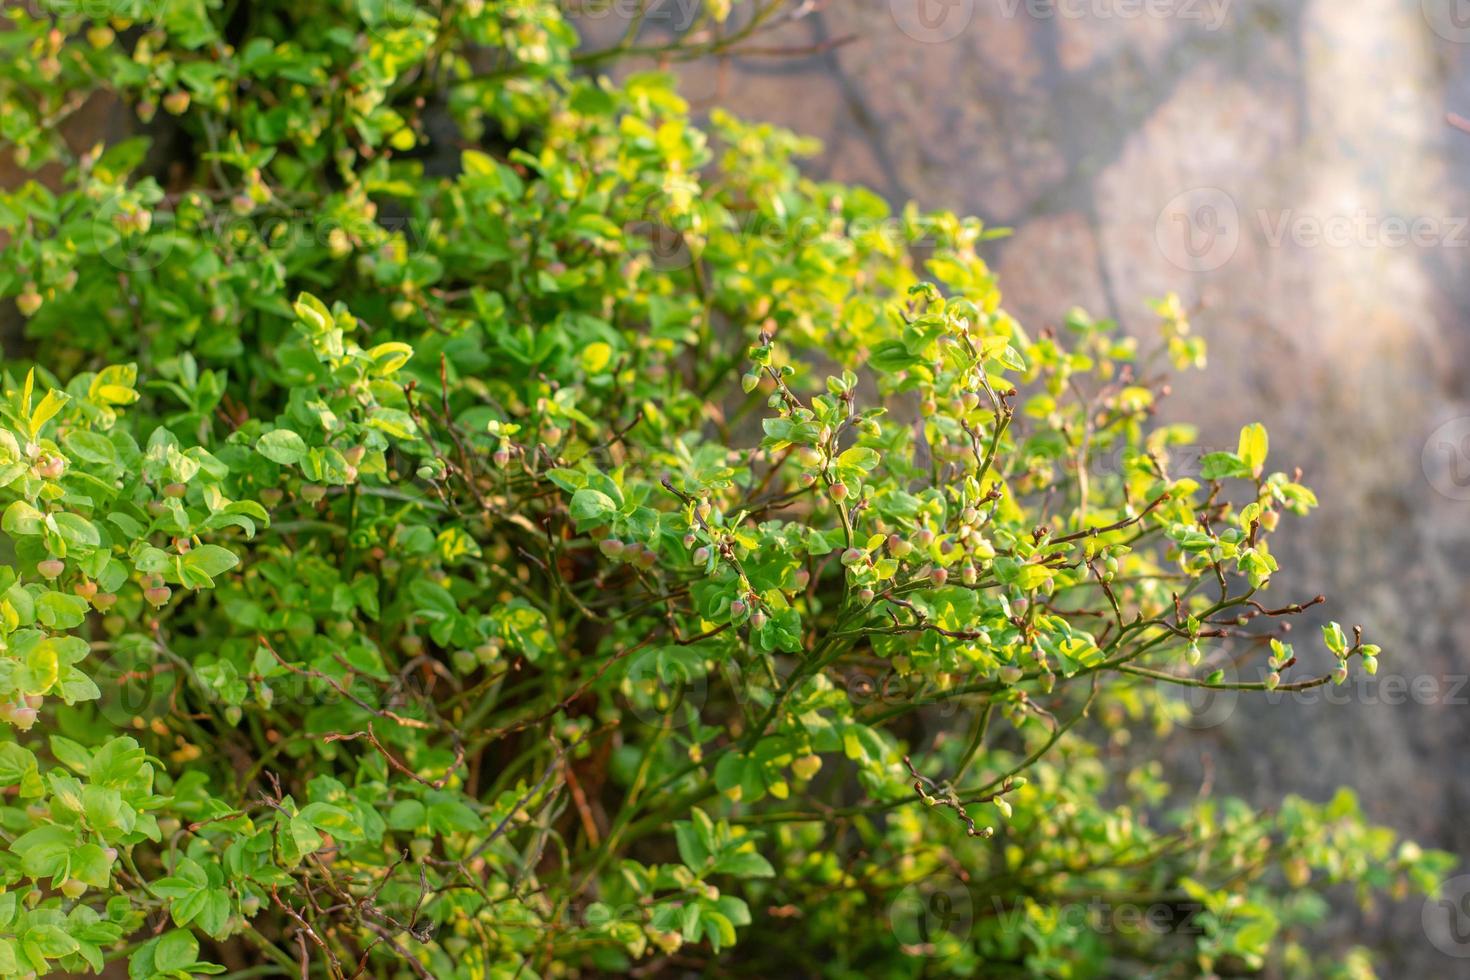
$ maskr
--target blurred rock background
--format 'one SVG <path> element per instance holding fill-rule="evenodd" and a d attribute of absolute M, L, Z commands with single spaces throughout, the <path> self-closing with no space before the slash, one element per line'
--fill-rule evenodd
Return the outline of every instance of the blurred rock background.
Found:
<path fill-rule="evenodd" d="M 1284 602 L 1323 593 L 1331 600 L 1296 625 L 1305 677 L 1328 663 L 1315 628 L 1328 618 L 1362 624 L 1387 652 L 1377 679 L 1324 693 L 1213 704 L 1163 747 L 1182 779 L 1213 777 L 1215 788 L 1272 807 L 1289 791 L 1324 800 L 1341 784 L 1356 788 L 1370 817 L 1470 860 L 1469 652 L 1464 648 L 1470 579 L 1470 135 L 1449 125 L 1446 113 L 1470 114 L 1470 1 L 1451 0 L 835 0 L 757 42 L 800 53 L 678 65 L 688 97 L 823 138 L 826 152 L 808 167 L 812 175 L 871 185 L 891 200 L 970 213 L 1016 234 L 986 247 L 1012 313 L 1034 331 L 1079 305 L 1150 339 L 1155 326 L 1143 300 L 1177 291 L 1210 344 L 1210 371 L 1181 379 L 1164 414 L 1198 423 L 1205 448 L 1232 448 L 1241 423 L 1266 423 L 1276 466 L 1300 465 L 1324 504 L 1310 519 L 1282 523 L 1282 568 L 1270 594 Z M 1466 976 L 1470 929 L 1470 903 L 1457 921 L 1416 901 L 1334 918 L 1322 940 L 1365 943 L 1384 955 L 1385 976 Z M 687 26 L 699 0 L 651 0 L 643 38 L 665 42 Z M 615 41 L 627 26 L 626 4 L 602 2 L 584 20 L 593 47 Z"/>

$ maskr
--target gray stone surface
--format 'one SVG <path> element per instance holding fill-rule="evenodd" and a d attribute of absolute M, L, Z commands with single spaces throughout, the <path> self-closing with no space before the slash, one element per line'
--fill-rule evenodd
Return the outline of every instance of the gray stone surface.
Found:
<path fill-rule="evenodd" d="M 1289 791 L 1323 799 L 1340 783 L 1357 788 L 1371 817 L 1470 858 L 1470 826 L 1460 817 L 1470 799 L 1470 690 L 1457 687 L 1470 667 L 1464 612 L 1470 599 L 1470 490 L 1460 492 L 1455 473 L 1470 477 L 1470 423 L 1434 434 L 1441 423 L 1470 415 L 1470 226 L 1470 136 L 1445 124 L 1447 111 L 1470 115 L 1470 6 L 1459 0 L 885 0 L 838 1 L 761 43 L 807 46 L 854 34 L 857 41 L 816 55 L 682 66 L 688 93 L 825 139 L 812 173 L 873 185 L 893 200 L 949 207 L 1017 230 L 991 251 L 1011 311 L 1032 327 L 1055 322 L 1075 303 L 1147 335 L 1153 327 L 1142 300 L 1174 290 L 1198 310 L 1194 322 L 1211 343 L 1210 371 L 1177 385 L 1167 413 L 1199 423 L 1205 445 L 1229 445 L 1243 421 L 1262 420 L 1272 433 L 1272 460 L 1300 464 L 1325 506 L 1282 536 L 1284 574 L 1272 590 L 1284 599 L 1326 593 L 1332 602 L 1297 635 L 1308 642 L 1326 617 L 1364 624 L 1388 651 L 1376 684 L 1359 689 L 1356 703 L 1241 700 L 1226 725 L 1172 736 L 1166 751 L 1186 775 L 1212 767 L 1216 786 L 1270 807 Z M 1463 976 L 1466 961 L 1447 958 L 1425 941 L 1418 901 L 1335 918 L 1325 938 L 1368 943 L 1387 956 L 1386 976 Z"/>

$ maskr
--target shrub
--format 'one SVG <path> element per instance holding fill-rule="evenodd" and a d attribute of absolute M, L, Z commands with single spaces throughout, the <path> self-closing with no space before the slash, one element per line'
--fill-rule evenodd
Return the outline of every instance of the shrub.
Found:
<path fill-rule="evenodd" d="M 1365 823 L 1350 793 L 1322 805 L 1289 797 L 1275 813 L 1171 788 L 1138 746 L 1188 716 L 1176 690 L 1291 692 L 1376 669 L 1379 649 L 1329 624 L 1325 675 L 1306 674 L 1282 634 L 1306 604 L 1264 603 L 1277 518 L 1315 505 L 1299 478 L 1271 468 L 1259 425 L 1185 473 L 1189 427 L 1152 423 L 1167 373 L 1205 360 L 1177 299 L 1156 303 L 1162 339 L 1147 345 L 1077 311 L 1060 328 L 1028 332 L 1007 314 L 979 250 L 997 231 L 944 212 L 893 211 L 871 191 L 801 177 L 810 141 L 716 111 L 700 129 L 665 74 L 631 74 L 621 85 L 578 69 L 619 52 L 583 52 L 563 11 L 547 0 L 446 1 L 419 9 L 389 0 L 53 2 L 9 9 L 0 74 L 3 135 L 15 161 L 41 175 L 0 198 L 0 288 L 25 316 L 25 359 L 7 364 L 0 427 L 0 495 L 11 564 L 0 570 L 0 787 L 0 974 L 79 972 L 125 958 L 130 976 L 484 977 L 722 968 L 762 975 L 1056 974 L 1327 969 L 1300 942 L 1328 908 L 1314 890 L 1342 881 L 1360 894 L 1431 890 L 1450 862 Z M 714 3 L 668 57 L 731 49 L 777 11 Z M 63 125 L 88 104 L 129 122 L 108 142 L 73 148 Z"/>

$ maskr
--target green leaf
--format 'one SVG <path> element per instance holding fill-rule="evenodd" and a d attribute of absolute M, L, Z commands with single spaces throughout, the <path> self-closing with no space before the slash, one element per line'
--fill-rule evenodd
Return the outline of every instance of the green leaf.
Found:
<path fill-rule="evenodd" d="M 210 544 L 196 546 L 183 556 L 183 564 L 187 567 L 198 571 L 211 579 L 235 567 L 239 561 L 235 554 L 226 548 Z"/>
<path fill-rule="evenodd" d="M 59 412 L 66 404 L 70 400 L 70 396 L 60 391 L 51 389 L 31 413 L 29 420 L 29 429 L 32 440 L 37 438 L 45 424 Z"/>
<path fill-rule="evenodd" d="M 1237 453 L 1243 466 L 1255 477 L 1261 477 L 1268 453 L 1268 437 L 1266 429 L 1260 423 L 1254 423 L 1241 428 Z"/>
<path fill-rule="evenodd" d="M 571 498 L 570 509 L 571 516 L 578 524 L 579 528 L 604 524 L 616 514 L 618 509 L 616 504 L 611 497 L 595 489 L 584 487 L 575 492 Z"/>
<path fill-rule="evenodd" d="M 316 333 L 321 333 L 330 328 L 333 322 L 332 315 L 323 302 L 313 295 L 302 292 L 293 307 L 294 311 L 299 321 Z"/>
<path fill-rule="evenodd" d="M 155 969 L 161 972 L 186 970 L 198 960 L 199 946 L 192 933 L 186 930 L 173 930 L 159 938 L 153 950 L 153 962 Z"/>
<path fill-rule="evenodd" d="M 288 429 L 276 429 L 260 437 L 256 445 L 257 451 L 271 461 L 281 465 L 298 465 L 306 458 L 308 451 L 307 445 L 300 435 Z"/>
<path fill-rule="evenodd" d="M 756 851 L 739 851 L 722 854 L 716 859 L 713 869 L 714 873 L 723 873 L 742 878 L 756 878 L 773 877 L 775 872 L 768 860 Z"/>
<path fill-rule="evenodd" d="M 1250 469 L 1237 454 L 1224 452 L 1206 454 L 1201 461 L 1201 478 L 1208 480 L 1245 477 L 1251 475 Z"/>

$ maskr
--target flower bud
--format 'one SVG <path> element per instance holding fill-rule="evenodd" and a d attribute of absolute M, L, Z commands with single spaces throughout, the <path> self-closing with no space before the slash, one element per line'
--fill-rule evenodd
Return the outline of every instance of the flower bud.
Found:
<path fill-rule="evenodd" d="M 35 468 L 36 474 L 44 479 L 53 480 L 58 479 L 65 472 L 66 462 L 64 458 L 51 454 L 44 454 L 36 460 Z"/>
<path fill-rule="evenodd" d="M 948 570 L 942 567 L 935 567 L 930 574 L 930 579 L 935 586 L 942 586 L 946 584 L 949 576 Z"/>
<path fill-rule="evenodd" d="M 616 538 L 609 537 L 601 541 L 599 545 L 599 549 L 604 556 L 609 558 L 616 559 L 623 555 L 625 550 L 625 546 L 623 542 Z"/>
<path fill-rule="evenodd" d="M 839 502 L 843 501 L 848 497 L 849 493 L 848 487 L 842 481 L 837 481 L 832 484 L 830 488 L 830 493 L 833 500 Z"/>
<path fill-rule="evenodd" d="M 29 284 L 23 292 L 17 297 L 16 304 L 20 312 L 27 317 L 33 317 L 43 305 L 44 300 L 37 290 L 34 284 Z"/>
<path fill-rule="evenodd" d="M 710 555 L 710 549 L 706 546 L 702 546 L 694 550 L 692 557 L 693 562 L 697 565 L 703 565 L 708 562 Z"/>
<path fill-rule="evenodd" d="M 747 605 L 743 600 L 737 599 L 731 603 L 730 610 L 730 615 L 733 620 L 743 616 L 747 611 Z"/>
<path fill-rule="evenodd" d="M 1363 667 L 1366 673 L 1371 676 L 1378 672 L 1378 659 L 1374 656 L 1363 656 Z"/>
<path fill-rule="evenodd" d="M 848 548 L 841 554 L 841 561 L 844 565 L 849 566 L 855 565 L 863 561 L 866 556 L 862 550 L 855 548 Z"/>
<path fill-rule="evenodd" d="M 765 626 L 768 620 L 767 614 L 762 609 L 758 609 L 750 616 L 750 624 L 753 630 L 760 630 Z"/>
<path fill-rule="evenodd" d="M 859 590 L 857 595 L 860 602 L 865 605 L 869 604 L 874 601 L 875 595 L 874 590 L 865 587 Z"/>
<path fill-rule="evenodd" d="M 1265 682 L 1265 686 L 1267 690 L 1273 690 L 1277 688 L 1281 680 L 1280 672 L 1272 670 L 1266 675 Z"/>
<path fill-rule="evenodd" d="M 887 540 L 887 547 L 889 552 L 893 557 L 901 559 L 911 553 L 913 549 L 913 545 L 909 542 L 901 537 L 897 534 L 891 534 Z"/>

